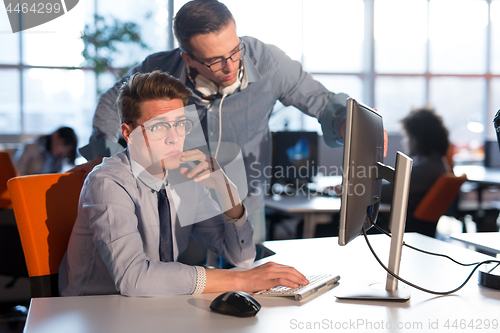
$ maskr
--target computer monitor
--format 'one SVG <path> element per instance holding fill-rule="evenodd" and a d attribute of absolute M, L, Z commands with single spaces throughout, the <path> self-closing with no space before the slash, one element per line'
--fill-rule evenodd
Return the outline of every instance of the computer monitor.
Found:
<path fill-rule="evenodd" d="M 271 187 L 275 184 L 281 184 L 287 189 L 297 188 L 312 181 L 312 177 L 316 175 L 318 159 L 318 136 L 317 132 L 298 131 L 286 131 L 282 132 L 272 132 L 272 145 L 273 149 Z"/>
<path fill-rule="evenodd" d="M 397 151 L 395 168 L 390 167 L 383 164 L 384 144 L 384 133 L 382 117 L 374 110 L 360 103 L 350 97 L 347 102 L 347 114 L 345 135 L 340 219 L 339 238 L 339 245 L 345 245 L 367 230 L 376 222 L 381 196 L 382 178 L 394 183 L 394 190 L 390 218 L 390 228 L 392 235 L 388 268 L 394 273 L 398 274 L 406 215 L 412 159 Z M 409 299 L 409 291 L 405 288 L 398 288 L 397 279 L 388 273 L 385 288 L 378 286 L 358 289 L 337 294 L 337 298 L 391 300 L 404 301 Z"/>

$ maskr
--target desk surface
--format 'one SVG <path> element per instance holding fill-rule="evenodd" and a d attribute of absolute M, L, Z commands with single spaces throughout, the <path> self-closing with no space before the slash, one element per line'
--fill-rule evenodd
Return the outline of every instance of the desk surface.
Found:
<path fill-rule="evenodd" d="M 488 168 L 483 166 L 471 165 L 458 165 L 453 168 L 454 172 L 457 176 L 459 176 L 466 173 L 468 181 L 472 182 L 479 183 L 486 185 L 500 185 L 500 169 L 496 168 Z"/>
<path fill-rule="evenodd" d="M 32 299 L 24 333 L 40 332 L 90 332 L 94 333 L 105 332 L 265 332 L 330 331 L 334 330 L 364 332 L 368 331 L 385 332 L 458 332 L 475 331 L 472 326 L 482 332 L 498 332 L 500 325 L 492 330 L 491 321 L 499 320 L 500 306 L 500 292 L 482 287 L 477 284 L 477 273 L 463 289 L 451 296 L 439 297 L 413 289 L 411 299 L 405 303 L 394 303 L 359 301 L 340 301 L 335 298 L 335 291 L 346 286 L 366 285 L 372 282 L 384 282 L 386 274 L 373 257 L 362 236 L 344 247 L 338 246 L 336 238 L 324 238 L 268 242 L 264 244 L 278 254 L 255 263 L 272 260 L 280 263 L 291 264 L 306 274 L 326 272 L 336 273 L 341 276 L 340 286 L 329 291 L 321 292 L 301 302 L 279 297 L 275 298 L 255 297 L 263 307 L 255 318 L 238 318 L 221 315 L 210 311 L 209 304 L 219 294 L 207 294 L 195 296 L 177 296 L 157 298 L 134 298 L 119 296 L 98 296 Z M 459 266 L 443 258 L 429 256 L 404 248 L 402 256 L 401 275 L 414 283 L 437 290 L 450 290 L 461 284 L 472 269 Z M 491 257 L 417 234 L 405 234 L 405 242 L 429 250 L 448 254 L 463 262 L 469 262 Z M 390 239 L 384 235 L 371 235 L 370 239 L 379 256 L 386 262 Z M 460 325 L 473 325 L 461 330 Z M 491 329 L 484 329 L 488 320 Z"/>
<path fill-rule="evenodd" d="M 450 238 L 459 241 L 468 245 L 472 245 L 479 249 L 489 252 L 489 253 L 500 254 L 500 232 L 479 232 L 477 233 L 468 233 L 454 234 L 450 235 Z"/>

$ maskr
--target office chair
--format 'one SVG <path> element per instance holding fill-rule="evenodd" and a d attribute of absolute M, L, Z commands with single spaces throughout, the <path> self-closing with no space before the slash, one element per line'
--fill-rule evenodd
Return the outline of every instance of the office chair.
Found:
<path fill-rule="evenodd" d="M 445 161 L 446 159 L 447 166 L 449 169 L 448 173 L 449 172 L 453 173 L 454 164 L 453 155 L 454 157 L 455 151 L 455 145 L 452 143 L 450 143 L 446 154 L 444 157 Z"/>
<path fill-rule="evenodd" d="M 448 209 L 458 194 L 461 186 L 467 179 L 465 174 L 459 177 L 456 176 L 452 173 L 445 173 L 439 177 L 420 202 L 415 210 L 413 215 L 415 218 L 426 222 L 437 223 L 441 216 L 445 215 Z"/>
<path fill-rule="evenodd" d="M 7 181 L 12 178 L 18 176 L 18 173 L 14 163 L 10 154 L 8 151 L 0 151 L 0 170 L 2 170 L 0 173 L 0 209 L 12 209 L 12 205 L 9 192 L 7 186 Z"/>
<path fill-rule="evenodd" d="M 21 243 L 15 221 L 11 199 L 7 186 L 8 180 L 19 175 L 10 153 L 7 151 L 0 151 L 0 241 L 0 274 L 11 277 L 13 279 L 5 285 L 5 288 L 10 288 L 14 286 L 18 278 L 28 276 L 23 254 Z"/>
<path fill-rule="evenodd" d="M 49 297 L 58 296 L 58 272 L 61 261 L 66 250 L 70 235 L 77 215 L 79 196 L 83 184 L 82 179 L 85 173 L 67 173 L 65 174 L 49 174 L 15 177 L 8 182 L 8 186 L 12 200 L 14 212 L 21 240 L 30 280 L 31 297 Z"/>

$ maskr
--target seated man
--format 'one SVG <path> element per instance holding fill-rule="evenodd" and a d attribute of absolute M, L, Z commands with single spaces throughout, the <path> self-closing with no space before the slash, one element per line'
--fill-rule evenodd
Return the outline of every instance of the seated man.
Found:
<path fill-rule="evenodd" d="M 308 283 L 304 276 L 292 267 L 270 263 L 245 271 L 210 269 L 176 262 L 177 256 L 186 249 L 189 234 L 236 266 L 249 265 L 255 258 L 252 227 L 247 220 L 245 208 L 239 199 L 235 186 L 224 174 L 215 161 L 198 150 L 184 151 L 184 140 L 192 125 L 183 112 L 191 92 L 176 79 L 165 73 L 157 71 L 144 74 L 136 73 L 121 87 L 117 102 L 121 123 L 121 131 L 128 145 L 126 150 L 102 161 L 88 176 L 82 189 L 77 217 L 59 273 L 59 289 L 62 296 L 106 294 L 120 294 L 130 296 L 158 296 L 239 290 L 251 292 L 280 285 L 292 287 Z M 182 191 L 174 190 L 167 176 L 174 173 L 193 180 L 187 182 Z M 202 184 L 217 189 L 222 199 L 224 215 Z M 181 222 L 179 209 L 186 202 L 190 208 L 188 214 L 183 214 Z M 198 162 L 193 169 L 179 167 L 181 162 Z M 197 223 L 201 216 L 207 216 L 208 211 L 212 217 Z"/>

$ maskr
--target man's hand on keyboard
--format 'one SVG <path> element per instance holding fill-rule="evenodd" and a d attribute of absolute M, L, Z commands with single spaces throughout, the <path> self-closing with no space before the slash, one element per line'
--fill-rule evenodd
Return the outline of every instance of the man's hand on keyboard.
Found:
<path fill-rule="evenodd" d="M 238 272 L 240 275 L 242 283 L 240 290 L 248 292 L 254 292 L 271 288 L 278 286 L 283 286 L 292 288 L 296 288 L 300 285 L 305 285 L 309 283 L 305 276 L 292 267 L 271 262 L 266 263 L 247 271 L 242 271 Z"/>

